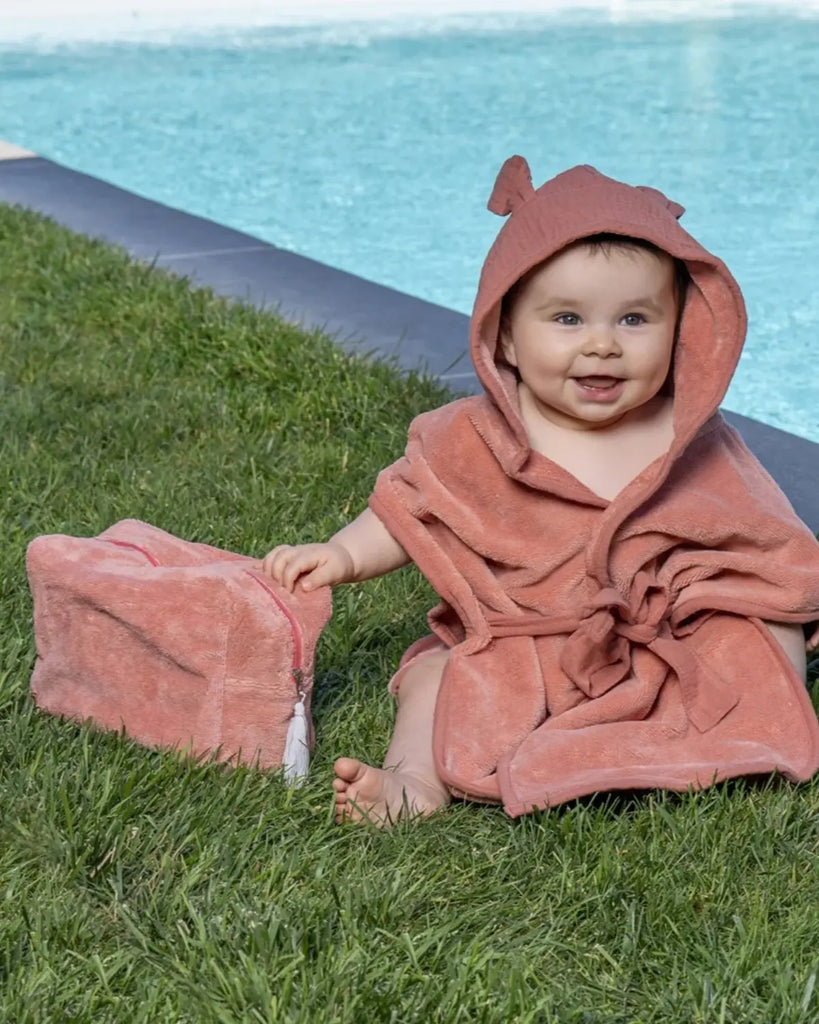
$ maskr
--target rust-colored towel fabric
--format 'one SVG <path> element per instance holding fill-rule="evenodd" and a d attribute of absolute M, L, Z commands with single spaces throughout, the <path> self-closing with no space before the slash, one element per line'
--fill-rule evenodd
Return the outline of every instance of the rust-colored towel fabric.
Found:
<path fill-rule="evenodd" d="M 290 594 L 262 572 L 259 561 L 202 544 L 184 541 L 141 521 L 123 520 L 93 539 L 56 535 L 38 537 L 28 546 L 27 567 L 33 597 L 37 658 L 31 684 L 38 705 L 47 711 L 125 732 L 142 743 L 270 767 L 283 766 L 293 780 L 305 771 L 307 749 L 296 749 L 290 763 L 284 759 L 288 730 L 304 723 L 306 744 L 311 746 L 310 709 L 315 645 L 330 613 L 330 588 Z"/>
<path fill-rule="evenodd" d="M 730 776 L 778 770 L 793 780 L 807 780 L 819 766 L 819 728 L 806 688 L 761 620 L 801 624 L 819 618 L 819 544 L 763 468 L 717 411 L 744 344 L 745 314 L 740 289 L 724 265 L 689 236 L 677 222 L 683 209 L 653 189 L 630 187 L 586 167 L 572 168 L 535 191 L 524 159 L 514 156 L 503 167 L 489 205 L 497 214 L 510 214 L 485 262 L 471 324 L 471 354 L 486 394 L 453 402 L 413 421 L 405 456 L 380 474 L 369 505 L 432 583 L 443 602 L 429 614 L 431 629 L 452 650 L 435 710 L 434 749 L 438 771 L 455 794 L 501 803 L 512 816 L 598 791 L 640 787 L 699 788 Z M 514 372 L 496 358 L 501 298 L 525 272 L 577 239 L 604 232 L 643 238 L 687 263 L 691 278 L 674 355 L 674 439 L 671 448 L 608 502 L 553 462 L 530 448 L 520 414 Z M 426 637 L 407 652 L 406 660 L 430 642 Z"/>

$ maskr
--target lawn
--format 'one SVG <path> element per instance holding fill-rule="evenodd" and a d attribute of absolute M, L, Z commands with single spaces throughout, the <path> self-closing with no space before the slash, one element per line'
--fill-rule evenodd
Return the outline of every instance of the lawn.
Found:
<path fill-rule="evenodd" d="M 376 471 L 401 453 L 409 419 L 448 397 L 429 381 L 342 354 L 325 337 L 301 332 L 266 314 L 225 302 L 29 214 L 0 206 L 0 502 L 0 807 L 0 1022 L 125 1022 L 339 1022 L 539 1022 L 629 1024 L 700 1022 L 812 1022 L 819 1019 L 819 784 L 794 786 L 779 779 L 730 783 L 696 795 L 634 794 L 595 798 L 514 821 L 495 808 L 458 804 L 430 820 L 391 829 L 333 825 L 329 797 L 333 758 L 344 752 L 379 760 L 385 749 L 393 710 L 384 686 L 404 648 L 421 633 L 433 595 L 415 569 L 335 591 L 333 619 L 319 650 L 315 704 L 318 740 L 311 777 L 302 789 L 288 789 L 277 774 L 193 764 L 39 713 L 27 692 L 34 655 L 24 557 L 27 541 L 44 532 L 94 535 L 121 517 L 139 517 L 178 535 L 261 556 L 276 542 L 326 538 L 364 506 Z"/>

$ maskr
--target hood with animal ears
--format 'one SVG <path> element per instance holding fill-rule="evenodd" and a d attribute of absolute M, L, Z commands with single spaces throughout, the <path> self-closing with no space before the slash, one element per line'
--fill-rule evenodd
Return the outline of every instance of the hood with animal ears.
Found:
<path fill-rule="evenodd" d="M 745 338 L 746 312 L 739 286 L 722 261 L 699 244 L 677 222 L 685 209 L 653 188 L 626 184 L 605 176 L 589 165 L 573 167 L 534 189 L 527 161 L 522 156 L 512 156 L 503 163 L 487 206 L 491 212 L 508 218 L 495 240 L 484 263 L 470 325 L 470 351 L 478 377 L 508 423 L 516 442 L 528 449 L 528 439 L 520 416 L 514 371 L 497 361 L 501 305 L 505 293 L 529 270 L 576 240 L 599 233 L 614 233 L 644 239 L 686 263 L 691 279 L 680 324 L 674 362 L 674 451 L 680 451 L 718 407 L 725 394 L 738 361 Z"/>

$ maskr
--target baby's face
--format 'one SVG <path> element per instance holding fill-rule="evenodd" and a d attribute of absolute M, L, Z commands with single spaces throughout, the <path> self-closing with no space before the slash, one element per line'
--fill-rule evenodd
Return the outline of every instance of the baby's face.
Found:
<path fill-rule="evenodd" d="M 656 396 L 668 376 L 673 350 L 677 311 L 673 259 L 638 248 L 626 250 L 614 247 L 607 253 L 580 244 L 553 257 L 529 278 L 515 300 L 507 324 L 501 331 L 501 347 L 507 361 L 519 370 L 521 389 L 527 391 L 529 400 L 546 419 L 561 426 L 578 430 L 601 429 L 615 424 Z"/>

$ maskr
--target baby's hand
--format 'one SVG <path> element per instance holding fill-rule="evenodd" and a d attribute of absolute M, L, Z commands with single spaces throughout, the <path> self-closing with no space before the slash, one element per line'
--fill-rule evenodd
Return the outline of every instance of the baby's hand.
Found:
<path fill-rule="evenodd" d="M 351 556 L 344 547 L 335 543 L 315 543 L 296 546 L 282 545 L 273 549 L 263 560 L 263 570 L 292 593 L 297 580 L 306 592 L 323 585 L 333 585 L 351 580 L 354 573 L 354 567 Z"/>
<path fill-rule="evenodd" d="M 810 652 L 815 648 L 819 647 L 819 625 L 812 635 L 808 639 L 806 645 L 808 651 Z"/>

